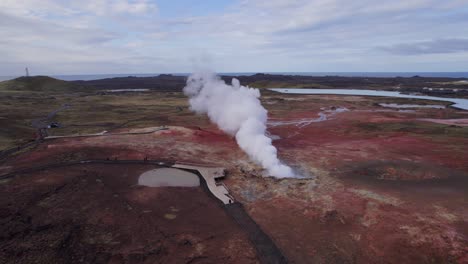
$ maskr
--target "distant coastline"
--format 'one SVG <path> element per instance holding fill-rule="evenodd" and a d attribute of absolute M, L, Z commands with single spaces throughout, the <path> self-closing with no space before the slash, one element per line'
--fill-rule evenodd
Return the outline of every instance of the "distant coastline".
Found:
<path fill-rule="evenodd" d="M 264 72 L 265 74 L 286 75 L 316 76 L 329 76 L 352 77 L 380 77 L 384 78 L 405 77 L 411 77 L 415 76 L 426 77 L 435 77 L 458 78 L 468 78 L 468 71 L 466 72 Z M 148 73 L 144 74 L 99 74 L 61 75 L 51 75 L 51 77 L 67 81 L 85 80 L 83 81 L 92 80 L 96 80 L 109 78 L 135 76 L 136 77 L 148 77 L 157 76 L 162 73 Z M 258 72 L 229 72 L 227 73 L 219 73 L 219 75 L 232 76 L 250 76 L 255 74 Z M 2 81 L 16 78 L 21 76 L 0 76 L 0 81 Z M 190 73 L 171 73 L 172 75 L 179 76 L 188 76 Z"/>

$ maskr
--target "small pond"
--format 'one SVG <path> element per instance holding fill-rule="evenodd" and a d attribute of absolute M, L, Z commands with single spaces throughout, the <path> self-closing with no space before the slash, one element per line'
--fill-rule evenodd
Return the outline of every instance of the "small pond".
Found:
<path fill-rule="evenodd" d="M 200 185 L 200 179 L 196 174 L 182 170 L 178 169 L 170 168 L 160 168 L 148 171 L 141 174 L 138 180 L 138 184 L 141 185 L 151 187 L 196 187 Z"/>

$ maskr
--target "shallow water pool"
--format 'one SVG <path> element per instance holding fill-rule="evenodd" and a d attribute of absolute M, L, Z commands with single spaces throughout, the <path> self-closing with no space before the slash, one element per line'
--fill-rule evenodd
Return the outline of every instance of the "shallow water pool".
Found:
<path fill-rule="evenodd" d="M 170 168 L 160 168 L 148 171 L 141 174 L 138 180 L 138 184 L 141 185 L 151 187 L 196 187 L 200 185 L 200 181 L 198 176 L 193 173 L 178 169 Z"/>

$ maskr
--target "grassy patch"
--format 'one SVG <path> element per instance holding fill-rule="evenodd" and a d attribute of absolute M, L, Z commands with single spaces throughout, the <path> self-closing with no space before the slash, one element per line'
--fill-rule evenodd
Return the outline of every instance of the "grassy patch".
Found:
<path fill-rule="evenodd" d="M 105 130 L 110 131 L 120 128 L 135 128 L 166 125 L 178 125 L 199 126 L 208 124 L 206 117 L 198 117 L 188 109 L 187 98 L 180 92 L 159 92 L 155 91 L 142 93 L 127 93 L 103 94 L 92 90 L 85 92 L 44 91 L 40 92 L 36 91 L 29 92 L 23 91 L 0 90 L 0 150 L 16 146 L 34 138 L 36 130 L 30 125 L 34 119 L 45 117 L 51 112 L 68 103 L 70 107 L 57 113 L 52 121 L 60 123 L 62 127 L 48 130 L 49 135 L 64 135 L 97 133 Z"/>
<path fill-rule="evenodd" d="M 83 88 L 77 86 L 69 82 L 52 78 L 47 76 L 35 76 L 33 77 L 21 77 L 11 80 L 0 82 L 0 91 L 20 91 L 39 92 L 37 91 L 46 92 L 56 92 L 73 91 L 77 91 Z"/>

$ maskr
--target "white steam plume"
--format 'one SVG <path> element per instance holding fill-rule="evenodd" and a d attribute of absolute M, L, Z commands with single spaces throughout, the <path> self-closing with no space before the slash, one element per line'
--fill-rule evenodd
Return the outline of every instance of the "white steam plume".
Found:
<path fill-rule="evenodd" d="M 232 85 L 228 85 L 213 73 L 201 72 L 190 75 L 184 88 L 184 92 L 190 99 L 191 110 L 200 113 L 206 113 L 212 122 L 216 123 L 220 129 L 229 134 L 235 136 L 238 145 L 256 162 L 262 165 L 268 172 L 272 176 L 281 178 L 286 177 L 295 177 L 291 168 L 281 163 L 277 156 L 277 150 L 272 144 L 272 140 L 265 135 L 266 129 L 267 111 L 261 104 L 259 99 L 260 93 L 258 89 L 241 86 L 239 81 L 233 77 L 232 81 Z"/>

